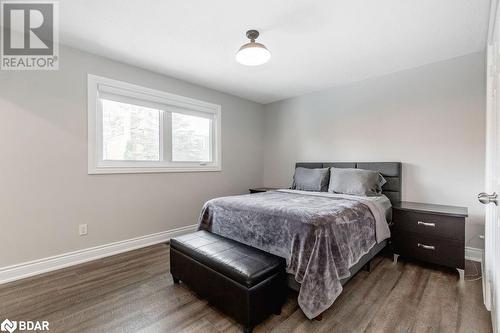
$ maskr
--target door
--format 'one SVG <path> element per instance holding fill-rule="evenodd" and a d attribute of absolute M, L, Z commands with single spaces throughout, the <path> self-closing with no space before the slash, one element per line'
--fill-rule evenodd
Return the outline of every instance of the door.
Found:
<path fill-rule="evenodd" d="M 500 38 L 500 21 L 497 1 L 491 1 L 491 8 L 487 50 L 487 101 L 486 148 L 485 193 L 481 193 L 478 197 L 481 203 L 485 204 L 485 250 L 484 267 L 483 290 L 485 306 L 491 311 L 492 323 L 494 332 L 499 332 L 500 307 L 500 215 L 496 193 L 500 193 L 500 141 L 500 85 L 500 56 L 499 52 Z"/>

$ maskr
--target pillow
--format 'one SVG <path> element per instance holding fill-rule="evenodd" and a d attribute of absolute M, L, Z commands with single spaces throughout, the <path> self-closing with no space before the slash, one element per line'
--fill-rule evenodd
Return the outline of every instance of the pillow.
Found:
<path fill-rule="evenodd" d="M 332 167 L 330 170 L 330 179 L 328 192 L 354 195 L 369 196 L 373 196 L 380 195 L 382 191 L 382 187 L 386 182 L 386 181 L 381 174 L 375 171 L 361 169 L 345 168 L 336 168 Z"/>
<path fill-rule="evenodd" d="M 294 179 L 292 189 L 308 191 L 320 191 L 325 192 L 328 190 L 328 186 L 330 169 L 328 168 L 321 168 L 311 169 L 307 168 L 297 167 L 295 170 Z"/>

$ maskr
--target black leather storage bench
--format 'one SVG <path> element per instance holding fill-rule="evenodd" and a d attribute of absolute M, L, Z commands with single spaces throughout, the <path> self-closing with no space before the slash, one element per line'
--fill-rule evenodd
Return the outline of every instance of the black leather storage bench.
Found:
<path fill-rule="evenodd" d="M 279 314 L 285 299 L 286 287 L 285 260 L 276 256 L 206 231 L 200 231 L 170 239 L 170 270 L 175 283 L 184 282 L 194 291 L 224 312 L 231 316 L 245 327 L 245 332 L 251 332 L 253 327 L 259 323 L 272 313 Z"/>

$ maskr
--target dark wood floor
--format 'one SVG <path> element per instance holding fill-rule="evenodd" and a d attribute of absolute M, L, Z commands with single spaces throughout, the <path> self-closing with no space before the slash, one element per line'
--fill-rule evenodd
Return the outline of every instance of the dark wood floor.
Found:
<path fill-rule="evenodd" d="M 50 332 L 241 332 L 241 327 L 192 293 L 184 284 L 174 285 L 169 272 L 169 245 L 157 245 L 0 286 L 0 319 L 7 318 L 14 320 L 50 320 Z M 344 291 L 331 308 L 325 312 L 322 321 L 308 321 L 298 307 L 295 294 L 291 293 L 280 316 L 273 316 L 256 328 L 255 332 L 469 332 L 491 332 L 490 316 L 482 304 L 481 281 L 459 282 L 457 272 L 402 260 L 395 266 L 389 258 L 377 256 L 375 266 L 371 273 L 361 271 L 345 286 Z M 467 278 L 472 279 L 478 267 L 468 261 L 466 269 Z"/>

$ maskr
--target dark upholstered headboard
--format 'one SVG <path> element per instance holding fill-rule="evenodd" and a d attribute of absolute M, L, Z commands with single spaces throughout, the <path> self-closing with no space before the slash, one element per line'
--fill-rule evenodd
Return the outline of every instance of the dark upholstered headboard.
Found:
<path fill-rule="evenodd" d="M 313 168 L 325 168 L 329 167 L 344 168 L 356 168 L 377 171 L 388 181 L 382 188 L 382 193 L 388 197 L 392 203 L 401 201 L 402 175 L 402 162 L 307 162 L 305 163 L 296 163 L 296 167 Z"/>

